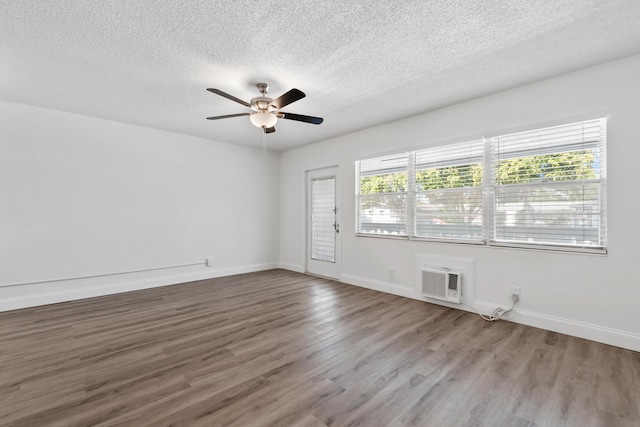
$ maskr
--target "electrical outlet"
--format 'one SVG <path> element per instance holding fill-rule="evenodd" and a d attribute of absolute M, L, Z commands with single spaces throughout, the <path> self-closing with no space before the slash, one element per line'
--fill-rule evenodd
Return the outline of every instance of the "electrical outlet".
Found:
<path fill-rule="evenodd" d="M 205 259 L 205 266 L 209 267 L 213 266 L 213 258 L 209 258 L 211 257 Z"/>
<path fill-rule="evenodd" d="M 520 298 L 521 288 L 517 286 L 512 286 L 512 291 L 511 293 L 513 302 L 515 302 L 519 300 Z"/>
<path fill-rule="evenodd" d="M 390 268 L 392 269 L 389 269 L 388 275 L 390 279 L 395 279 L 396 275 L 396 270 L 394 268 Z"/>

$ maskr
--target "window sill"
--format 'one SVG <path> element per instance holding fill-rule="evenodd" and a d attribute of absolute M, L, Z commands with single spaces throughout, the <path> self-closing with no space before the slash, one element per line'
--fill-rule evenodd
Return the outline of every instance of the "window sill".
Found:
<path fill-rule="evenodd" d="M 595 255 L 600 255 L 607 256 L 607 248 L 597 247 L 590 247 L 568 246 L 560 245 L 538 244 L 521 244 L 514 242 L 488 242 L 487 246 L 489 247 L 513 249 L 530 250 L 564 253 Z"/>
<path fill-rule="evenodd" d="M 605 256 L 608 254 L 607 248 L 585 247 L 575 247 L 559 245 L 539 244 L 521 244 L 514 242 L 498 242 L 492 241 L 488 242 L 469 240 L 445 239 L 434 239 L 415 237 L 410 237 L 406 235 L 390 235 L 378 234 L 356 233 L 356 237 L 363 237 L 396 240 L 404 240 L 418 242 L 444 244 L 451 244 L 502 249 L 510 249 L 530 251 L 537 251 L 561 253 L 578 254 Z"/>
<path fill-rule="evenodd" d="M 407 240 L 409 239 L 407 235 L 403 235 L 383 234 L 379 234 L 359 233 L 355 233 L 356 237 L 362 237 L 377 238 L 381 239 L 402 240 Z"/>

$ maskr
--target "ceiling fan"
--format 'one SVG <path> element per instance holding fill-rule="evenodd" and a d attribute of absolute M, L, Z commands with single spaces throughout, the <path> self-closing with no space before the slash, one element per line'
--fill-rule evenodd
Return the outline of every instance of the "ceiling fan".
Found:
<path fill-rule="evenodd" d="M 206 90 L 238 103 L 253 110 L 252 112 L 225 115 L 221 116 L 207 117 L 208 120 L 215 120 L 243 116 L 250 116 L 251 123 L 258 127 L 262 128 L 265 134 L 275 132 L 275 125 L 278 118 L 292 120 L 319 125 L 323 122 L 323 118 L 284 112 L 280 111 L 280 109 L 307 96 L 301 91 L 294 88 L 277 98 L 273 99 L 266 96 L 269 89 L 269 85 L 265 83 L 258 83 L 257 87 L 261 94 L 261 96 L 251 99 L 250 104 L 218 89 L 212 88 Z"/>

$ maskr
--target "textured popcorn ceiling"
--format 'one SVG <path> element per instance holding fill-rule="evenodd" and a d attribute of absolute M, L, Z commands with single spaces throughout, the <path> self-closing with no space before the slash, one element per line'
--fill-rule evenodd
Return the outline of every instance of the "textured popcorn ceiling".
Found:
<path fill-rule="evenodd" d="M 253 84 L 264 81 L 270 84 L 273 98 L 294 87 L 304 90 L 308 97 L 286 107 L 284 111 L 325 117 L 325 123 L 319 126 L 284 120 L 277 122 L 277 132 L 266 137 L 270 149 L 281 151 L 624 56 L 640 53 L 640 0 L 516 0 L 366 1 L 336 0 L 314 1 L 181 0 L 163 1 L 12 0 L 0 2 L 0 99 L 77 113 L 261 148 L 262 134 L 244 117 L 208 122 L 205 117 L 246 111 L 242 106 L 204 90 L 213 86 L 246 100 L 259 95 Z"/>

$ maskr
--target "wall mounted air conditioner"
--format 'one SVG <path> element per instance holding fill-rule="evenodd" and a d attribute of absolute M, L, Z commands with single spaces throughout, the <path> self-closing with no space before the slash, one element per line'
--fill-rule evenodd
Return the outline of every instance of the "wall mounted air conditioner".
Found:
<path fill-rule="evenodd" d="M 460 272 L 437 267 L 423 266 L 422 271 L 422 296 L 437 299 L 455 303 L 461 303 L 462 291 L 462 276 Z"/>

